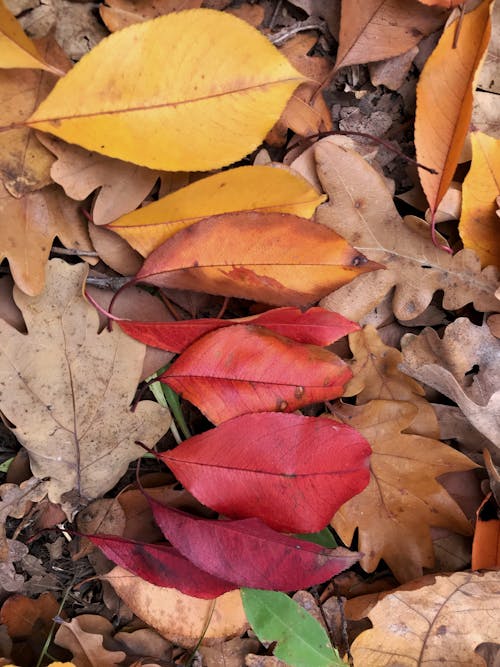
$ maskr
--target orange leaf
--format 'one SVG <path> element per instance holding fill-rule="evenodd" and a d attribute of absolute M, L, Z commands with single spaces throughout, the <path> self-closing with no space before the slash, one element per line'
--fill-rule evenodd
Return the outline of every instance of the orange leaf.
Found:
<path fill-rule="evenodd" d="M 473 543 L 472 548 L 472 562 L 471 566 L 473 570 L 486 569 L 498 569 L 500 566 L 500 521 L 498 517 L 498 507 L 495 499 L 492 493 L 490 492 L 477 511 L 477 518 Z"/>
<path fill-rule="evenodd" d="M 475 10 L 465 15 L 462 22 L 457 45 L 453 49 L 457 26 L 456 21 L 446 28 L 437 46 L 424 67 L 417 88 L 417 103 L 415 129 L 415 139 L 417 159 L 422 164 L 439 172 L 434 174 L 419 168 L 419 177 L 433 217 L 452 180 L 469 126 L 471 116 L 476 74 L 487 48 L 491 30 L 490 10 L 492 0 L 484 0 Z"/>
<path fill-rule="evenodd" d="M 163 287 L 187 289 L 221 295 L 255 300 L 272 304 L 302 306 L 310 304 L 363 273 L 383 268 L 380 264 L 369 261 L 334 232 L 325 227 L 290 214 L 246 212 L 224 214 L 205 219 L 180 231 L 151 254 L 136 276 L 136 281 Z"/>
<path fill-rule="evenodd" d="M 496 200 L 500 193 L 500 139 L 496 139 L 480 132 L 475 132 L 471 134 L 472 150 L 472 161 L 470 170 L 465 179 L 463 186 L 462 212 L 459 227 L 459 232 L 465 247 L 473 249 L 478 255 L 483 266 L 493 264 L 500 266 L 500 221 L 496 212 L 497 207 Z"/>

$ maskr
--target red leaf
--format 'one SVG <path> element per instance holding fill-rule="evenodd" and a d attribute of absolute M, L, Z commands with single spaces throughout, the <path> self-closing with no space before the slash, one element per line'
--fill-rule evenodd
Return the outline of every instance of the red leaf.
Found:
<path fill-rule="evenodd" d="M 147 544 L 115 536 L 97 535 L 85 535 L 88 539 L 102 551 L 109 559 L 145 580 L 158 586 L 177 589 L 185 594 L 199 598 L 213 599 L 237 587 L 228 582 L 199 569 L 173 547 L 160 544 Z"/>
<path fill-rule="evenodd" d="M 187 558 L 200 568 L 213 575 L 233 582 L 239 587 L 243 586 L 262 589 L 288 591 L 306 588 L 323 582 L 354 564 L 362 555 L 343 548 L 330 549 L 285 535 L 269 528 L 258 519 L 252 519 L 219 521 L 194 517 L 179 510 L 164 506 L 148 496 L 155 519 L 166 538 Z"/>
<path fill-rule="evenodd" d="M 189 439 L 173 450 L 159 455 L 185 487 L 201 502 L 220 513 L 233 518 L 258 517 L 275 530 L 302 533 L 319 531 L 327 525 L 339 507 L 367 486 L 369 479 L 368 457 L 372 451 L 367 441 L 352 427 L 321 418 L 271 413 L 242 415 L 226 422 L 216 428 Z"/>
<path fill-rule="evenodd" d="M 331 344 L 343 336 L 358 330 L 360 326 L 336 313 L 331 312 L 319 307 L 315 307 L 303 312 L 293 306 L 269 310 L 259 315 L 225 320 L 213 318 L 198 319 L 175 322 L 145 322 L 125 320 L 118 320 L 118 324 L 126 334 L 148 345 L 174 352 L 180 353 L 201 336 L 213 330 L 237 324 L 251 324 L 264 326 L 274 332 L 300 342 L 323 346 Z"/>
<path fill-rule="evenodd" d="M 191 346 L 158 378 L 195 405 L 215 424 L 247 412 L 292 411 L 311 403 L 333 399 L 341 395 L 345 384 L 353 376 L 348 366 L 333 353 L 316 346 L 299 343 L 273 333 L 263 327 L 236 325 L 206 334 Z"/>

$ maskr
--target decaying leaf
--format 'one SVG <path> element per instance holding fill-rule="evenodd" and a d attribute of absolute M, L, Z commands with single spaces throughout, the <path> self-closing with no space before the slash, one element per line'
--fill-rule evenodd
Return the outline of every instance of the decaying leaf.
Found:
<path fill-rule="evenodd" d="M 224 213 L 243 211 L 253 211 L 289 213 L 310 219 L 319 204 L 325 201 L 325 197 L 317 192 L 305 179 L 289 170 L 267 166 L 245 166 L 215 174 L 186 186 L 147 206 L 114 220 L 108 227 L 128 241 L 130 245 L 146 257 L 166 240 L 181 230 L 207 217 Z"/>
<path fill-rule="evenodd" d="M 379 174 L 357 154 L 346 150 L 325 139 L 318 143 L 315 150 L 318 174 L 331 203 L 319 207 L 316 219 L 341 235 L 370 259 L 385 265 L 386 270 L 359 277 L 350 284 L 340 288 L 322 301 L 324 307 L 357 320 L 373 309 L 394 286 L 393 310 L 396 317 L 403 321 L 412 319 L 423 312 L 430 302 L 435 291 L 444 290 L 443 308 L 455 310 L 470 302 L 480 311 L 500 310 L 500 300 L 494 295 L 498 285 L 497 270 L 489 266 L 481 272 L 479 260 L 473 251 L 465 249 L 453 256 L 434 246 L 425 222 L 422 229 L 406 224 L 399 215 L 393 203 L 392 198 Z"/>
<path fill-rule="evenodd" d="M 399 581 L 408 581 L 422 575 L 422 569 L 434 565 L 430 526 L 439 526 L 464 534 L 472 534 L 471 525 L 456 503 L 436 480 L 441 474 L 471 469 L 477 466 L 463 455 L 436 440 L 402 432 L 411 424 L 418 410 L 413 404 L 402 401 L 374 400 L 362 406 L 343 405 L 335 409 L 334 417 L 354 427 L 365 437 L 373 449 L 370 462 L 371 478 L 367 488 L 342 506 L 332 519 L 332 525 L 345 544 L 350 544 L 357 527 L 359 549 L 364 554 L 360 562 L 366 572 L 373 572 L 382 557 Z"/>
<path fill-rule="evenodd" d="M 305 80 L 263 35 L 243 21 L 229 14 L 205 9 L 193 9 L 133 25 L 104 39 L 63 78 L 27 121 L 28 125 L 94 151 L 155 169 L 174 170 L 205 170 L 223 166 L 240 159 L 257 147 L 279 116 L 293 90 Z M 167 52 L 168 67 L 162 66 Z"/>
<path fill-rule="evenodd" d="M 434 174 L 419 167 L 419 177 L 433 215 L 434 214 L 453 177 L 468 129 L 471 117 L 476 73 L 486 50 L 490 36 L 491 26 L 490 16 L 492 4 L 490 0 L 483 0 L 477 9 L 464 15 L 460 28 L 460 38 L 454 43 L 457 26 L 455 21 L 446 28 L 437 46 L 426 63 L 417 85 L 417 104 L 415 124 L 415 140 L 417 160 L 422 164 L 439 172 Z"/>
<path fill-rule="evenodd" d="M 403 337 L 402 344 L 404 359 L 403 370 L 420 381 L 431 386 L 455 401 L 472 425 L 498 447 L 500 443 L 500 341 L 492 335 L 486 323 L 480 327 L 473 324 L 467 318 L 460 318 L 447 326 L 442 340 L 433 329 L 427 328 L 418 336 L 408 334 Z"/>
<path fill-rule="evenodd" d="M 233 214 L 229 213 L 205 219 L 179 232 L 150 255 L 136 276 L 135 281 L 165 287 L 172 287 L 256 300 L 277 305 L 307 306 L 330 291 L 353 280 L 355 276 L 378 269 L 380 265 L 368 261 L 337 234 L 317 224 L 290 214 L 246 212 Z"/>
<path fill-rule="evenodd" d="M 473 651 L 479 643 L 498 640 L 498 619 L 500 612 L 500 572 L 475 573 L 467 572 L 457 572 L 449 576 L 436 576 L 434 582 L 429 582 L 430 577 L 424 577 L 419 588 L 419 581 L 398 589 L 386 596 L 368 613 L 374 627 L 360 634 L 352 645 L 351 650 L 355 664 L 385 667 L 397 667 L 430 664 L 446 664 L 467 667 L 480 667 L 486 663 Z"/>
<path fill-rule="evenodd" d="M 0 561 L 7 561 L 9 550 L 6 537 L 6 521 L 9 516 L 17 518 L 23 518 L 31 507 L 33 502 L 38 502 L 47 494 L 47 483 L 33 477 L 20 485 L 12 484 L 2 484 L 0 487 L 0 494 L 1 498 L 0 507 Z"/>
<path fill-rule="evenodd" d="M 52 260 L 47 266 L 47 287 L 39 297 L 29 297 L 15 290 L 15 299 L 25 318 L 28 334 L 22 335 L 0 320 L 0 386 L 2 390 L 0 405 L 2 412 L 15 426 L 14 433 L 28 451 L 34 475 L 40 478 L 50 477 L 48 496 L 54 502 L 62 502 L 66 512 L 70 515 L 78 504 L 101 494 L 112 487 L 125 471 L 129 462 L 140 456 L 142 451 L 134 442 L 140 440 L 153 445 L 170 425 L 169 413 L 154 402 L 140 402 L 134 414 L 129 410 L 142 368 L 145 347 L 118 331 L 97 333 L 98 321 L 96 311 L 83 299 L 82 286 L 86 272 L 85 264 L 70 266 L 59 260 Z"/>
<path fill-rule="evenodd" d="M 163 637 L 181 646 L 194 648 L 201 638 L 202 643 L 209 645 L 242 634 L 248 626 L 239 590 L 231 591 L 214 600 L 204 600 L 188 596 L 174 589 L 161 588 L 132 575 L 126 570 L 118 566 L 101 578 L 109 583 L 124 602 L 136 615 L 156 630 Z"/>

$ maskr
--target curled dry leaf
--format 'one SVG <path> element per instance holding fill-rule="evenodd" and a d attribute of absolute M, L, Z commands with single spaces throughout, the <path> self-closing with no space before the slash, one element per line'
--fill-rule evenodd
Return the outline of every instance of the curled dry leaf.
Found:
<path fill-rule="evenodd" d="M 472 148 L 472 163 L 463 185 L 463 202 L 459 228 L 460 235 L 465 247 L 475 250 L 483 266 L 493 264 L 500 267 L 500 220 L 497 214 L 497 199 L 500 194 L 500 139 L 495 139 L 480 132 L 473 132 L 471 136 Z"/>
<path fill-rule="evenodd" d="M 210 645 L 243 633 L 248 626 L 241 599 L 240 590 L 231 591 L 213 600 L 204 600 L 186 595 L 174 589 L 158 587 L 131 574 L 126 570 L 118 566 L 101 578 L 105 581 L 109 582 L 117 594 L 136 615 L 153 628 L 162 636 L 176 644 L 190 648 L 197 646 L 200 639 L 202 643 Z"/>
<path fill-rule="evenodd" d="M 38 502 L 43 499 L 47 492 L 47 483 L 33 477 L 19 485 L 6 483 L 0 486 L 0 494 L 1 498 L 0 507 L 0 561 L 7 561 L 9 550 L 6 537 L 6 522 L 8 517 L 20 518 L 24 517 L 31 507 L 34 502 Z"/>
<path fill-rule="evenodd" d="M 325 201 L 325 196 L 318 193 L 305 179 L 289 170 L 267 166 L 244 166 L 215 174 L 190 184 L 142 208 L 121 217 L 109 224 L 109 228 L 117 233 L 139 252 L 146 257 L 166 240 L 181 230 L 207 217 L 224 213 L 243 211 L 253 211 L 290 213 L 306 218 L 310 218 L 319 204 Z"/>
<path fill-rule="evenodd" d="M 381 268 L 379 264 L 367 261 L 363 255 L 356 251 L 337 234 L 317 224 L 290 214 L 246 212 L 210 217 L 179 232 L 150 255 L 136 277 L 136 281 L 163 287 L 171 287 L 255 300 L 276 305 L 309 305 L 336 288 L 354 279 L 357 275 Z"/>
<path fill-rule="evenodd" d="M 227 421 L 216 428 L 191 438 L 171 451 L 160 454 L 160 458 L 169 466 L 180 482 L 204 504 L 226 516 L 238 519 L 257 517 L 276 530 L 293 533 L 308 533 L 322 530 L 342 504 L 365 488 L 369 478 L 368 463 L 370 448 L 363 437 L 346 425 L 333 425 L 330 420 L 293 414 L 250 414 Z"/>
<path fill-rule="evenodd" d="M 123 651 L 108 650 L 104 645 L 105 641 L 110 639 L 113 629 L 112 625 L 105 617 L 86 614 L 72 619 L 71 622 L 65 622 L 61 624 L 55 636 L 55 643 L 67 649 L 72 653 L 75 664 L 87 667 L 114 667 L 122 664 L 127 656 Z"/>
<path fill-rule="evenodd" d="M 236 325 L 208 333 L 194 343 L 159 377 L 160 381 L 168 385 L 176 392 L 194 404 L 215 424 L 240 415 L 252 412 L 291 412 L 306 405 L 339 397 L 351 375 L 349 368 L 337 355 L 320 347 L 296 342 L 258 326 L 246 325 Z"/>
<path fill-rule="evenodd" d="M 475 10 L 464 15 L 460 25 L 460 33 L 458 41 L 454 43 L 457 27 L 456 21 L 446 28 L 437 46 L 425 64 L 417 86 L 417 103 L 415 125 L 415 143 L 417 160 L 422 164 L 439 172 L 434 174 L 419 167 L 419 177 L 433 216 L 452 180 L 468 130 L 471 117 L 476 73 L 488 45 L 491 29 L 491 0 L 483 0 Z"/>
<path fill-rule="evenodd" d="M 118 331 L 97 333 L 98 319 L 95 309 L 86 303 L 82 295 L 82 287 L 87 269 L 84 264 L 70 266 L 59 260 L 52 260 L 47 266 L 47 287 L 39 297 L 29 297 L 15 290 L 15 299 L 25 318 L 28 334 L 22 335 L 0 320 L 0 385 L 2 389 L 0 404 L 2 412 L 15 426 L 13 432 L 28 451 L 34 475 L 40 478 L 50 477 L 48 491 L 51 502 L 61 502 L 69 515 L 79 503 L 98 496 L 112 487 L 126 470 L 128 463 L 141 455 L 142 451 L 134 442 L 140 440 L 153 445 L 169 427 L 170 419 L 169 412 L 154 402 L 140 402 L 135 413 L 130 412 L 129 406 L 134 396 L 143 362 L 144 347 Z"/>
<path fill-rule="evenodd" d="M 387 270 L 356 278 L 352 283 L 337 290 L 321 302 L 324 307 L 356 320 L 370 312 L 394 286 L 393 310 L 396 317 L 403 321 L 412 319 L 423 312 L 437 290 L 444 290 L 443 305 L 445 309 L 455 310 L 472 301 L 479 311 L 500 310 L 500 300 L 495 295 L 498 283 L 498 272 L 493 266 L 481 271 L 479 260 L 473 251 L 465 249 L 453 256 L 434 246 L 427 228 L 421 230 L 404 222 L 398 214 L 391 197 L 380 176 L 357 154 L 321 140 L 315 148 L 318 174 L 331 203 L 319 207 L 316 219 L 338 233 L 372 260 L 384 264 Z"/>
<path fill-rule="evenodd" d="M 364 554 L 360 562 L 365 571 L 373 572 L 382 558 L 399 581 L 408 581 L 422 575 L 422 569 L 433 565 L 434 557 L 430 530 L 431 526 L 443 527 L 464 534 L 472 534 L 471 526 L 458 505 L 435 479 L 442 474 L 472 469 L 476 467 L 467 457 L 436 440 L 403 432 L 414 420 L 417 410 L 416 406 L 403 401 L 390 401 L 374 400 L 362 406 L 343 405 L 335 409 L 335 418 L 354 427 L 365 437 L 372 447 L 370 463 L 371 477 L 367 488 L 342 506 L 332 519 L 332 525 L 345 544 L 351 544 L 356 528 L 359 532 L 358 542 L 360 551 Z"/>
<path fill-rule="evenodd" d="M 427 328 L 418 336 L 407 334 L 401 340 L 404 358 L 403 370 L 414 377 L 437 390 L 449 398 L 455 401 L 472 425 L 499 448 L 500 441 L 500 341 L 492 335 L 486 322 L 480 327 L 473 324 L 466 318 L 459 318 L 447 327 L 442 340 L 433 329 Z"/>
<path fill-rule="evenodd" d="M 176 11 L 180 11 L 193 8 L 198 8 L 202 5 L 202 0 L 157 0 L 153 3 L 149 0 L 105 0 L 107 1 L 99 6 L 99 13 L 104 23 L 111 33 L 122 29 L 132 24 L 152 19 Z"/>
<path fill-rule="evenodd" d="M 417 581 L 397 589 L 375 605 L 368 615 L 374 627 L 359 635 L 350 648 L 356 665 L 378 664 L 382 667 L 391 667 L 421 664 L 446 664 L 467 667 L 479 667 L 486 663 L 473 651 L 479 643 L 498 640 L 498 619 L 500 612 L 500 572 L 473 573 L 469 572 L 457 572 L 449 576 L 436 576 L 434 583 L 428 584 L 428 578 L 423 579 L 420 588 Z"/>
<path fill-rule="evenodd" d="M 223 166 L 240 159 L 257 147 L 279 116 L 293 90 L 305 80 L 263 35 L 243 21 L 231 15 L 206 9 L 193 9 L 133 25 L 104 39 L 63 78 L 27 121 L 28 125 L 100 153 L 155 169 L 174 170 L 205 170 Z M 167 67 L 157 66 L 164 60 L 165 53 L 169 54 Z"/>

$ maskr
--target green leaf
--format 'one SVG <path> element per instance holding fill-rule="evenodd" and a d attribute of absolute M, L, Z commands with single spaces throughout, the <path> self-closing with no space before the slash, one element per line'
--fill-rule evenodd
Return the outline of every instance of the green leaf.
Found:
<path fill-rule="evenodd" d="M 324 547 L 329 548 L 335 548 L 339 546 L 336 541 L 332 533 L 327 526 L 323 530 L 313 533 L 295 534 L 295 537 L 307 541 L 312 542 Z"/>
<path fill-rule="evenodd" d="M 8 470 L 11 464 L 14 459 L 14 457 L 10 457 L 12 458 L 9 458 L 0 464 L 0 473 L 7 473 Z"/>
<path fill-rule="evenodd" d="M 273 655 L 294 667 L 331 667 L 345 664 L 331 644 L 326 632 L 317 620 L 312 617 L 309 613 L 284 593 L 244 588 L 241 591 L 244 608 L 247 618 L 260 641 L 274 641 L 278 643 Z"/>

